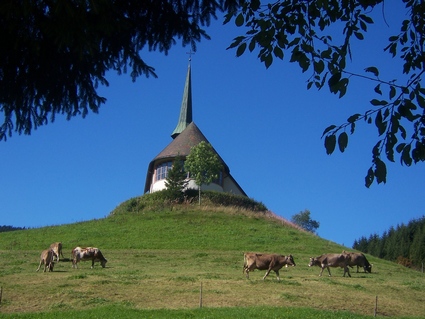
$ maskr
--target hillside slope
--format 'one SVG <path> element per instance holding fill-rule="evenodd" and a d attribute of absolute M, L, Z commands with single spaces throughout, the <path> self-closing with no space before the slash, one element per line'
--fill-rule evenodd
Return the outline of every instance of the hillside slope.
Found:
<path fill-rule="evenodd" d="M 307 268 L 309 257 L 329 252 L 340 252 L 346 248 L 290 226 L 268 214 L 232 208 L 189 205 L 159 206 L 135 210 L 131 208 L 130 202 L 124 202 L 105 219 L 0 234 L 0 284 L 3 288 L 4 294 L 1 309 L 4 313 L 65 310 L 86 306 L 118 305 L 139 309 L 157 309 L 164 308 L 177 309 L 198 307 L 201 282 L 203 289 L 203 302 L 205 307 L 248 307 L 255 306 L 310 307 L 317 309 L 342 310 L 363 314 L 372 314 L 377 296 L 379 296 L 379 313 L 388 316 L 420 316 L 425 313 L 425 281 L 423 275 L 400 266 L 368 256 L 370 262 L 374 264 L 373 272 L 368 274 L 352 272 L 352 278 L 343 278 L 341 269 L 331 269 L 332 277 L 318 277 L 320 268 Z M 72 269 L 69 260 L 57 263 L 53 273 L 35 273 L 40 252 L 56 241 L 63 241 L 65 258 L 74 246 L 95 246 L 100 248 L 108 260 L 105 270 L 98 265 L 91 269 L 89 263 L 82 263 L 79 269 Z M 282 281 L 277 282 L 274 272 L 263 282 L 264 271 L 252 273 L 248 281 L 242 273 L 243 255 L 245 251 L 268 252 L 293 255 L 298 266 L 281 270 Z"/>

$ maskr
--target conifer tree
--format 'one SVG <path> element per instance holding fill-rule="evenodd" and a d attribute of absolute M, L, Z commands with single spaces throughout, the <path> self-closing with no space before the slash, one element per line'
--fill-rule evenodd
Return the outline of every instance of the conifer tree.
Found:
<path fill-rule="evenodd" d="M 184 169 L 183 159 L 178 155 L 173 162 L 172 168 L 168 171 L 167 176 L 165 181 L 165 185 L 169 196 L 180 201 L 183 199 L 183 191 L 187 185 L 188 181 L 186 180 L 187 174 Z"/>

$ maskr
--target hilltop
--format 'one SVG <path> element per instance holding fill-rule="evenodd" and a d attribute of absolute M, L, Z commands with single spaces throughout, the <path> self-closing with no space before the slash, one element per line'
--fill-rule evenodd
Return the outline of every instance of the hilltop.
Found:
<path fill-rule="evenodd" d="M 378 314 L 393 317 L 421 317 L 425 311 L 425 280 L 422 274 L 390 262 L 367 256 L 374 265 L 371 274 L 357 273 L 352 269 L 352 278 L 344 278 L 342 269 L 331 269 L 332 277 L 318 277 L 320 268 L 307 268 L 309 257 L 329 252 L 340 252 L 347 248 L 296 228 L 267 210 L 252 207 L 248 209 L 240 206 L 219 206 L 208 201 L 200 207 L 196 204 L 174 204 L 162 201 L 148 201 L 141 197 L 127 200 L 115 209 L 104 219 L 4 233 L 0 233 L 0 284 L 4 290 L 1 310 L 3 314 L 23 315 L 36 312 L 46 312 L 63 317 L 75 317 L 73 310 L 89 306 L 94 312 L 117 307 L 125 311 L 169 309 L 182 312 L 199 307 L 200 289 L 202 283 L 203 307 L 207 309 L 229 307 L 235 311 L 242 311 L 237 316 L 255 317 L 254 313 L 275 314 L 290 310 L 293 318 L 303 318 L 319 314 L 330 318 L 329 310 L 337 317 L 356 318 L 373 313 L 377 295 L 379 299 Z M 105 270 L 98 265 L 92 270 L 89 263 L 82 263 L 79 269 L 72 269 L 69 260 L 57 263 L 53 273 L 35 273 L 40 252 L 56 241 L 62 241 L 65 257 L 69 257 L 72 248 L 79 245 L 99 247 L 108 260 Z M 281 282 L 277 281 L 274 272 L 262 282 L 263 271 L 252 272 L 248 281 L 242 273 L 243 254 L 247 251 L 293 254 L 297 266 L 281 270 Z M 179 315 L 172 313 L 169 318 Z"/>

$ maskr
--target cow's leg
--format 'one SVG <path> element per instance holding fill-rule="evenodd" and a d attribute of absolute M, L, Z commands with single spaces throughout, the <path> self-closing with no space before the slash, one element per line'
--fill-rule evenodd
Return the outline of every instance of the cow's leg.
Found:
<path fill-rule="evenodd" d="M 348 273 L 348 276 L 351 277 L 351 275 L 349 271 L 349 269 L 346 265 L 344 268 L 344 272 L 343 276 L 345 277 L 345 274 Z"/>
<path fill-rule="evenodd" d="M 272 269 L 268 269 L 266 272 L 266 273 L 263 278 L 264 281 L 265 279 L 269 274 L 271 270 Z"/>
<path fill-rule="evenodd" d="M 326 266 L 327 269 L 330 277 L 331 277 L 330 267 L 328 266 Z"/>
<path fill-rule="evenodd" d="M 95 268 L 94 267 L 94 259 L 92 259 L 92 262 L 91 269 Z"/>
<path fill-rule="evenodd" d="M 277 280 L 280 281 L 279 270 L 275 270 L 276 276 L 277 276 Z"/>
<path fill-rule="evenodd" d="M 40 261 L 40 263 L 36 271 L 37 273 L 40 269 L 42 264 L 42 261 Z"/>
<path fill-rule="evenodd" d="M 244 270 L 246 275 L 246 278 L 249 279 L 249 271 L 250 271 L 248 267 L 247 266 Z"/>

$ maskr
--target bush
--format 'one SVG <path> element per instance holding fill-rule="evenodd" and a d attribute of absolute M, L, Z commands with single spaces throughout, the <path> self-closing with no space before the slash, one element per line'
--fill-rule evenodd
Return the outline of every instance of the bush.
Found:
<path fill-rule="evenodd" d="M 160 210 L 178 204 L 198 205 L 198 190 L 194 189 L 188 189 L 183 192 L 176 194 L 176 192 L 169 191 L 165 189 L 165 190 L 143 195 L 139 197 L 135 197 L 128 200 L 119 205 L 111 214 L 132 213 L 137 213 L 144 210 Z M 202 199 L 206 205 L 224 206 L 231 207 L 237 207 L 257 212 L 263 212 L 267 211 L 267 207 L 262 203 L 244 196 L 212 191 L 202 191 L 201 194 Z"/>

